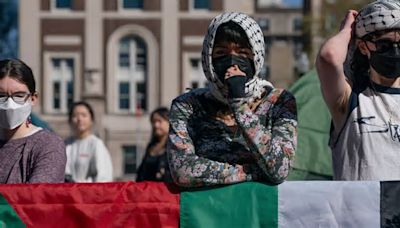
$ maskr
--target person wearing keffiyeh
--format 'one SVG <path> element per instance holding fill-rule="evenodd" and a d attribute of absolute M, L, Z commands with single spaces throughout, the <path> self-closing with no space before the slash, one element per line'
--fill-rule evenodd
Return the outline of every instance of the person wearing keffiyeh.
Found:
<path fill-rule="evenodd" d="M 203 43 L 202 64 L 205 76 L 208 81 L 208 87 L 189 91 L 173 100 L 170 115 L 170 128 L 167 149 L 167 153 L 172 176 L 176 184 L 187 187 L 205 186 L 221 184 L 228 184 L 246 181 L 260 181 L 273 184 L 279 184 L 285 180 L 293 163 L 297 139 L 297 118 L 295 98 L 286 90 L 274 88 L 271 83 L 261 78 L 259 74 L 264 63 L 265 46 L 262 32 L 258 24 L 250 17 L 242 13 L 228 12 L 215 17 L 210 24 Z"/>
<path fill-rule="evenodd" d="M 398 108 L 400 104 L 400 2 L 396 0 L 378 0 L 367 5 L 358 12 L 354 10 L 350 10 L 343 21 L 340 31 L 322 45 L 316 63 L 323 95 L 332 116 L 332 130 L 329 144 L 332 150 L 334 174 L 334 179 L 339 180 L 400 180 L 400 112 Z"/>

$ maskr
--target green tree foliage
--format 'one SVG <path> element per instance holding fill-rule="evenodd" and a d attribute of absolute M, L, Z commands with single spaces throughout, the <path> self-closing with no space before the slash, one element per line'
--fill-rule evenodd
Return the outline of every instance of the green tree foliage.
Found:
<path fill-rule="evenodd" d="M 323 40 L 329 37 L 338 32 L 341 22 L 347 13 L 350 9 L 359 10 L 364 6 L 373 1 L 370 0 L 305 0 L 308 4 L 305 5 L 313 5 L 314 1 L 321 1 L 320 8 L 318 9 L 313 9 L 311 8 L 305 12 L 304 19 L 303 34 L 305 34 L 305 41 L 306 39 L 305 49 L 311 58 L 316 57 L 311 54 L 317 50 L 312 50 L 312 38 L 317 37 Z"/>
<path fill-rule="evenodd" d="M 334 34 L 339 30 L 341 22 L 349 10 L 352 9 L 357 11 L 372 1 L 366 0 L 323 0 L 322 14 L 320 20 L 320 34 L 325 38 L 330 36 Z"/>

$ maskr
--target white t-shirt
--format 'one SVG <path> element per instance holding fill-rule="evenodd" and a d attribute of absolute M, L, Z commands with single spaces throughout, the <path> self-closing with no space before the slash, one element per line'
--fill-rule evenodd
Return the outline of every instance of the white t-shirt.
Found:
<path fill-rule="evenodd" d="M 331 134 L 331 138 L 330 145 L 332 150 L 333 156 L 334 179 L 339 180 L 400 180 L 400 88 L 394 88 L 381 86 L 376 84 L 373 84 L 359 92 L 353 92 L 350 98 L 350 113 L 344 126 L 339 133 L 337 132 Z"/>
<path fill-rule="evenodd" d="M 73 180 L 76 182 L 110 182 L 113 180 L 112 169 L 112 164 L 110 155 L 102 140 L 94 135 L 91 135 L 83 139 L 70 139 L 66 141 L 66 150 L 67 158 L 66 171 L 66 175 L 71 175 Z"/>

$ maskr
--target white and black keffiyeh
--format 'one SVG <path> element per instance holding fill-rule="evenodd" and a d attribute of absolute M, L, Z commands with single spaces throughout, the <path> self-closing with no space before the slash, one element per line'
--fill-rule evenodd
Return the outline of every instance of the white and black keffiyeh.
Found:
<path fill-rule="evenodd" d="M 363 38 L 364 36 L 374 32 L 379 31 L 391 29 L 400 29 L 400 0 L 379 0 L 371 3 L 362 8 L 359 12 L 356 18 L 355 23 L 355 33 L 356 37 L 353 37 L 350 43 L 347 57 L 344 68 L 346 76 L 350 77 L 354 76 L 350 66 L 350 63 L 356 50 L 355 41 L 356 38 Z"/>
<path fill-rule="evenodd" d="M 209 82 L 209 87 L 213 95 L 222 102 L 227 103 L 226 95 L 227 93 L 227 89 L 217 76 L 212 65 L 212 53 L 216 32 L 219 26 L 224 23 L 231 21 L 236 23 L 243 28 L 247 35 L 254 55 L 255 74 L 252 80 L 246 83 L 245 94 L 246 92 L 246 97 L 250 102 L 257 98 L 261 98 L 261 96 L 265 90 L 265 86 L 273 87 L 271 83 L 258 77 L 264 63 L 265 47 L 263 35 L 262 31 L 256 21 L 245 14 L 234 12 L 228 12 L 217 16 L 212 20 L 208 28 L 208 30 L 203 43 L 202 62 L 203 70 L 207 79 Z"/>

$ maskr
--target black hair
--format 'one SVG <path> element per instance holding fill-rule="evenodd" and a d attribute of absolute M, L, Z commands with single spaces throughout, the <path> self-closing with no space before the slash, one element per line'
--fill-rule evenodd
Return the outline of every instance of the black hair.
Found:
<path fill-rule="evenodd" d="M 215 35 L 214 45 L 218 43 L 225 42 L 232 42 L 237 44 L 243 47 L 249 48 L 251 49 L 250 43 L 247 35 L 243 28 L 235 22 L 233 21 L 228 21 L 228 22 L 221 24 L 218 28 Z"/>
<path fill-rule="evenodd" d="M 157 114 L 161 116 L 164 120 L 169 121 L 169 109 L 165 107 L 159 107 L 151 112 L 150 117 L 150 121 L 152 121 L 154 117 L 155 114 Z M 148 147 L 153 145 L 157 143 L 159 140 L 156 136 L 154 130 L 155 129 L 152 129 L 151 138 Z"/>
<path fill-rule="evenodd" d="M 31 68 L 22 61 L 18 59 L 3 59 L 5 60 L 0 60 L 0 79 L 2 79 L 6 77 L 9 77 L 14 79 L 26 85 L 28 88 L 31 94 L 35 93 L 36 90 L 35 81 Z"/>
<path fill-rule="evenodd" d="M 69 111 L 69 123 L 71 123 L 72 122 L 73 112 L 77 106 L 82 106 L 86 107 L 89 112 L 90 115 L 93 122 L 94 122 L 95 119 L 94 112 L 90 104 L 84 101 L 77 101 L 79 102 L 75 102 L 70 106 Z"/>
<path fill-rule="evenodd" d="M 150 116 L 150 120 L 151 122 L 155 114 L 158 114 L 159 115 L 164 119 L 168 121 L 169 119 L 169 112 L 168 108 L 164 107 L 160 107 L 156 109 L 151 112 Z"/>
<path fill-rule="evenodd" d="M 368 57 L 366 55 L 362 54 L 358 47 L 357 47 L 355 51 L 352 59 L 350 63 L 351 70 L 353 71 L 353 75 L 350 79 L 352 82 L 353 86 L 356 86 L 360 88 L 365 88 L 370 82 L 369 73 L 370 65 Z"/>

